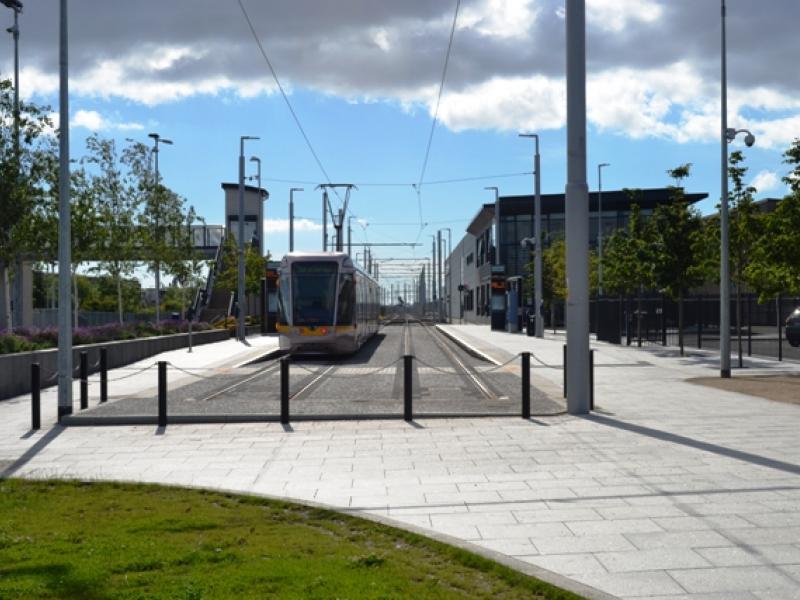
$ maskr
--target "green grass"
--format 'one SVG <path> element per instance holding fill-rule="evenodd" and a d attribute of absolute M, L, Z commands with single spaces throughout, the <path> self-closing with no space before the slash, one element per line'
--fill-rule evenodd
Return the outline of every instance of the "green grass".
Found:
<path fill-rule="evenodd" d="M 411 533 L 326 510 L 253 497 L 167 487 L 120 484 L 0 479 L 0 598 L 72 598 L 84 600 L 165 598 L 174 600 L 292 598 L 412 598 L 573 599 L 575 595 L 468 552 Z"/>

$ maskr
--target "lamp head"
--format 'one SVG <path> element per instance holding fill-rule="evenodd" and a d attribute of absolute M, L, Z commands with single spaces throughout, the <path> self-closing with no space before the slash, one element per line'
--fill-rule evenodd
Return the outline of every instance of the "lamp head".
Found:
<path fill-rule="evenodd" d="M 23 7 L 23 3 L 18 0 L 0 0 L 5 6 L 17 12 L 21 12 Z"/>
<path fill-rule="evenodd" d="M 249 160 L 252 162 L 256 162 L 260 164 L 261 160 L 259 157 L 255 156 L 251 156 Z"/>
<path fill-rule="evenodd" d="M 751 147 L 754 145 L 755 141 L 755 136 L 751 133 L 749 131 L 745 137 L 744 141 L 747 147 Z"/>
<path fill-rule="evenodd" d="M 597 166 L 600 168 L 601 167 L 605 167 L 610 166 L 610 163 L 601 163 Z"/>

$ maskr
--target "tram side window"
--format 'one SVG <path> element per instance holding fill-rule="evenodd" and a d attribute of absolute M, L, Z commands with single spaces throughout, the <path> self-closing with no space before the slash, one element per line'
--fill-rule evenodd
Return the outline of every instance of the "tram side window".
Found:
<path fill-rule="evenodd" d="M 352 325 L 354 321 L 355 297 L 355 284 L 353 274 L 346 273 L 340 275 L 339 290 L 336 325 Z"/>

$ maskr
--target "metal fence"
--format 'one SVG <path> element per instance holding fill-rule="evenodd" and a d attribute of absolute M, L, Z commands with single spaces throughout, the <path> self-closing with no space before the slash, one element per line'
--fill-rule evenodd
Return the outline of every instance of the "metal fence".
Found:
<path fill-rule="evenodd" d="M 665 296 L 648 296 L 640 298 L 607 298 L 593 299 L 590 303 L 590 316 L 591 330 L 602 340 L 631 345 L 654 345 L 679 346 L 679 303 Z M 790 346 L 784 333 L 784 322 L 796 307 L 800 307 L 800 297 L 781 297 L 762 303 L 752 294 L 742 294 L 738 310 L 735 294 L 730 303 L 732 356 L 762 356 L 780 360 L 787 359 L 800 360 L 800 347 Z M 694 295 L 683 299 L 683 342 L 685 348 L 718 349 L 720 334 L 719 320 L 720 314 L 719 297 L 714 295 Z"/>

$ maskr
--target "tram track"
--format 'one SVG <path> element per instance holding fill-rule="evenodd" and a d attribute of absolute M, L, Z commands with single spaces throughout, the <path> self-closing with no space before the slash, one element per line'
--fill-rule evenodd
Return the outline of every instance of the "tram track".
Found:
<path fill-rule="evenodd" d="M 436 329 L 420 321 L 420 326 L 431 338 L 434 342 L 441 350 L 446 359 L 455 367 L 455 371 L 461 375 L 468 383 L 472 385 L 485 400 L 492 401 L 499 401 L 508 400 L 508 397 L 496 393 L 491 385 L 473 369 L 460 359 L 450 346 L 451 342 L 442 336 Z"/>

